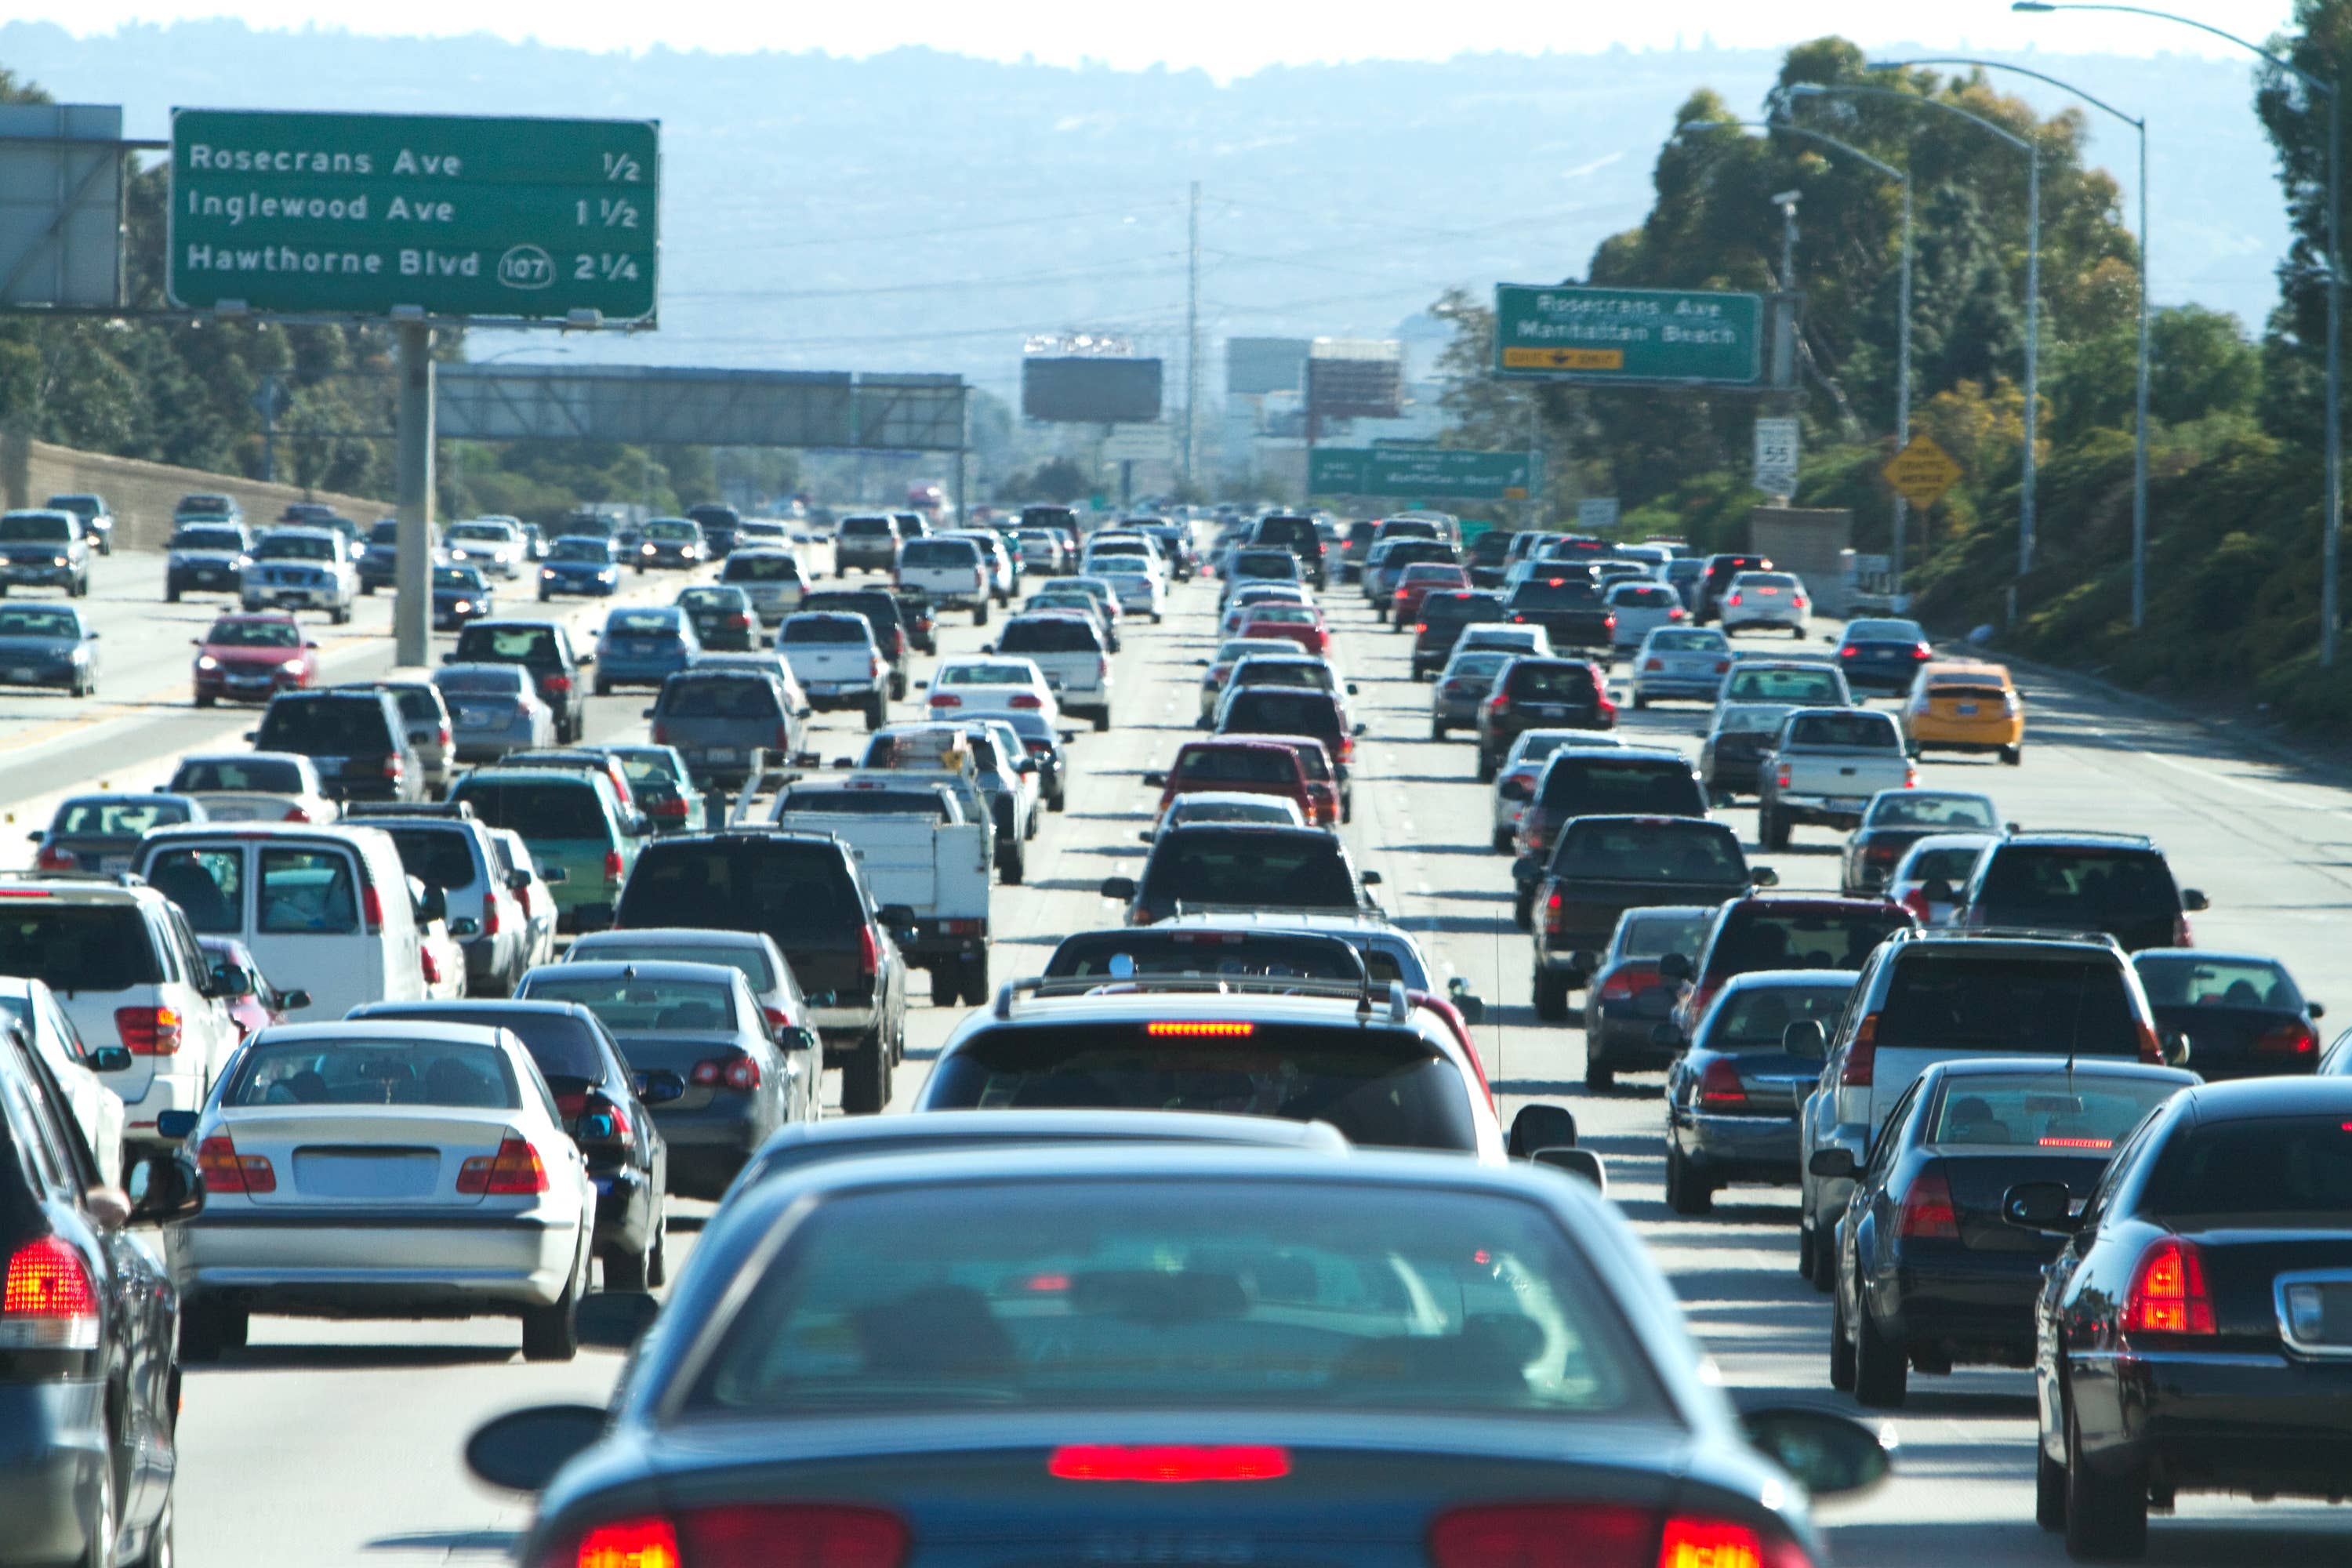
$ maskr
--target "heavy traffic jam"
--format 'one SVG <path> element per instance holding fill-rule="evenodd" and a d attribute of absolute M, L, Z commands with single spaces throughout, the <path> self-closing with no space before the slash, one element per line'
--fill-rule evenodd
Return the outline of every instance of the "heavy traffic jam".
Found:
<path fill-rule="evenodd" d="M 375 1380 L 323 1445 L 413 1417 L 383 1465 L 471 1479 L 437 1494 L 372 1545 L 490 1546 L 533 1568 L 1209 1563 L 1756 1568 L 1916 1561 L 1872 1518 L 1905 1518 L 1923 1470 L 1975 1479 L 1969 1539 L 1994 1559 L 2331 1560 L 2352 1480 L 2352 1057 L 2282 952 L 2213 945 L 2197 928 L 2227 857 L 2174 858 L 2119 806 L 2052 814 L 2105 731 L 2074 696 L 1899 617 L 1832 618 L 1802 574 L 1677 543 L 1484 526 L 1431 510 L 1358 519 L 1265 508 L 822 510 L 447 525 L 434 555 L 435 666 L 342 678 L 341 628 L 391 584 L 396 534 L 319 510 L 261 525 L 223 496 L 189 496 L 140 613 L 194 614 L 184 707 L 236 710 L 249 730 L 63 793 L 0 888 L 0 1562 L 324 1561 L 207 1500 L 204 1431 L 275 1373 Z M 0 676 L 84 700 L 105 691 L 97 603 L 134 581 L 66 499 L 1 518 Z"/>

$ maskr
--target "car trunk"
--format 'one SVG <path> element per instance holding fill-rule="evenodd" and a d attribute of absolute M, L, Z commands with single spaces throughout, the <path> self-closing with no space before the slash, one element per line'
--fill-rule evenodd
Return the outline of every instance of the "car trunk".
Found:
<path fill-rule="evenodd" d="M 732 1034 L 662 1033 L 615 1036 L 625 1061 L 635 1074 L 667 1070 L 677 1074 L 687 1086 L 679 1098 L 651 1108 L 657 1125 L 669 1113 L 689 1113 L 706 1110 L 723 1094 L 740 1096 L 741 1091 L 726 1089 L 722 1083 L 698 1083 L 693 1077 L 696 1065 L 708 1060 L 724 1060 L 743 1054 L 741 1042 Z M 802 973 L 799 964 L 794 964 L 796 977 Z"/>
<path fill-rule="evenodd" d="M 2185 1033 L 2191 1043 L 2189 1067 L 2209 1081 L 2244 1077 L 2311 1073 L 2316 1065 L 2319 1041 L 2299 1015 L 2280 1010 L 2210 1005 L 2165 1005 L 2153 1008 L 2159 1037 Z"/>
<path fill-rule="evenodd" d="M 1631 908 L 1668 905 L 1714 905 L 1748 891 L 1747 882 L 1573 879 L 1562 877 L 1549 881 L 1537 912 L 1545 924 L 1549 941 L 1556 950 L 1599 949 L 1604 947 L 1620 917 Z"/>
<path fill-rule="evenodd" d="M 2344 1227 L 2342 1215 L 2281 1215 L 2262 1216 L 2276 1224 L 2235 1226 L 2224 1221 L 2204 1228 L 2191 1222 L 2203 1216 L 2179 1216 L 2175 1223 L 2179 1236 L 2198 1247 L 2218 1330 L 2226 1339 L 2242 1342 L 2237 1348 L 2275 1347 L 2280 1338 L 2282 1297 L 2295 1321 L 2296 1337 L 2303 1345 L 2330 1354 L 2352 1354 L 2352 1234 Z M 2312 1275 L 2313 1279 L 2281 1283 L 2282 1275 Z"/>
<path fill-rule="evenodd" d="M 2021 1183 L 2053 1182 L 2065 1184 L 2078 1209 L 2106 1168 L 2111 1150 L 2104 1147 L 2077 1152 L 2016 1145 L 1981 1146 L 1942 1144 L 1930 1169 L 1941 1172 L 1948 1184 L 1962 1246 L 1972 1250 L 2056 1256 L 2061 1239 L 2005 1223 L 2001 1214 L 2002 1197 L 2010 1187 Z M 1966 1079 L 1952 1079 L 1955 1093 L 1963 1091 Z"/>
<path fill-rule="evenodd" d="M 416 1205 L 477 1206 L 482 1195 L 457 1191 L 458 1169 L 467 1158 L 496 1155 L 503 1140 L 515 1133 L 516 1110 L 378 1104 L 238 1107 L 224 1110 L 219 1129 L 232 1138 L 240 1158 L 267 1158 L 276 1179 L 273 1190 L 249 1194 L 257 1207 Z"/>

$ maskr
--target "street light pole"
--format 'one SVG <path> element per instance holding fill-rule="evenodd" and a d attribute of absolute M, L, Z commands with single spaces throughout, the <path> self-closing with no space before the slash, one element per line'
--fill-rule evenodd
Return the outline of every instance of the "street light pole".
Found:
<path fill-rule="evenodd" d="M 2012 0 L 2011 10 L 2018 13 L 2100 12 L 2129 15 L 2173 23 L 2216 37 L 2251 53 L 2300 81 L 2307 92 L 2325 93 L 2328 100 L 2328 141 L 2326 347 L 2326 352 L 2325 510 L 2322 536 L 2321 624 L 2318 658 L 2321 667 L 2332 667 L 2336 658 L 2342 507 L 2341 321 L 2342 268 L 2341 263 L 2342 150 L 2340 115 L 2343 82 L 2322 80 L 2283 57 L 2245 38 L 2194 18 L 2147 7 L 2075 0 Z"/>
<path fill-rule="evenodd" d="M 1780 100 L 1829 96 L 1880 98 L 1939 110 L 1971 122 L 2026 154 L 2029 170 L 2029 203 L 2026 341 L 2018 574 L 2021 579 L 2032 566 L 2036 521 L 2039 329 L 2040 157 L 2038 145 L 1988 119 L 1941 100 L 1891 89 L 1840 84 L 1799 83 L 1781 89 Z"/>

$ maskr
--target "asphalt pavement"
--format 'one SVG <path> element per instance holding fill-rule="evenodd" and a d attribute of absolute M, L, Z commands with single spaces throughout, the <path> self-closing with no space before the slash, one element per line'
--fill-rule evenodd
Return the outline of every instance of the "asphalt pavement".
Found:
<path fill-rule="evenodd" d="M 1489 1005 L 1476 1037 L 1507 1118 L 1528 1098 L 1568 1103 L 1611 1172 L 1612 1190 L 1672 1277 L 1699 1332 L 1742 1400 L 1784 1396 L 1855 1410 L 1827 1386 L 1828 1307 L 1797 1276 L 1794 1189 L 1733 1188 L 1706 1218 L 1677 1219 L 1664 1205 L 1660 1078 L 1628 1074 L 1612 1094 L 1585 1090 L 1579 1029 L 1537 1025 L 1529 1005 L 1528 940 L 1510 924 L 1508 859 L 1490 850 L 1488 789 L 1475 783 L 1470 744 L 1428 741 L 1428 685 L 1407 679 L 1405 638 L 1375 625 L 1352 590 L 1335 584 L 1326 598 L 1370 737 L 1360 747 L 1350 848 L 1443 975 L 1459 974 Z M 502 1562 L 530 1509 L 470 1484 L 457 1462 L 463 1436 L 486 1415 L 530 1402 L 604 1398 L 620 1363 L 593 1352 L 567 1365 L 525 1365 L 513 1323 L 313 1322 L 257 1317 L 250 1348 L 186 1373 L 177 1497 L 179 1554 L 194 1568 Z M 2273 952 L 2286 960 L 2311 995 L 2352 1006 L 2341 922 L 2352 893 L 2352 791 L 2269 761 L 2224 752 L 2204 731 L 2130 713 L 2089 690 L 2031 680 L 2025 765 L 1931 760 L 1923 784 L 1986 790 L 2021 825 L 2145 830 L 2165 845 L 2179 879 L 2212 897 L 2196 923 L 2200 946 Z M 1024 887 L 995 893 L 998 979 L 1031 973 L 1061 935 L 1117 922 L 1119 910 L 1097 896 L 1101 879 L 1138 869 L 1151 795 L 1139 782 L 1190 736 L 1215 587 L 1200 582 L 1176 591 L 1166 626 L 1129 625 L 1117 666 L 1116 728 L 1076 742 L 1067 812 L 1045 816 Z M 1897 1479 L 1868 1499 L 1824 1510 L 1841 1563 L 1923 1565 L 2063 1562 L 2063 1549 L 2032 1524 L 2032 1408 L 2028 1373 L 1969 1370 L 1917 1379 L 1899 1416 Z M 16 803 L 142 766 L 195 744 L 234 743 L 246 717 L 187 708 L 185 651 L 209 608 L 160 605 L 160 570 L 118 557 L 89 603 L 110 635 L 108 691 L 81 717 L 61 699 L 0 697 L 0 799 Z M 2192 1499 L 2151 1529 L 2149 1562 L 2275 1567 L 2346 1562 L 2351 1517 L 2325 1508 Z M 1789 852 L 1757 852 L 1751 807 L 1721 812 L 1789 889 L 1833 889 L 1838 834 L 1801 827 Z M 892 1105 L 904 1108 L 963 1009 L 915 1005 Z M 329 643 L 338 679 L 390 663 L 382 599 Z M 1701 705 L 1620 710 L 1625 732 L 1696 750 Z M 643 734 L 639 693 L 593 701 L 592 739 Z M 849 715 L 822 715 L 814 745 L 830 758 L 856 743 Z M 940 634 L 943 650 L 971 652 L 990 636 L 959 617 Z M 677 1205 L 672 1242 L 688 1242 L 702 1205 Z"/>

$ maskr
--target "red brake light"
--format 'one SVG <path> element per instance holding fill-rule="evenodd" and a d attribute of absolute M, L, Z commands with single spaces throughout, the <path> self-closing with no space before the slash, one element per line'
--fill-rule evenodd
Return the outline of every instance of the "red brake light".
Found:
<path fill-rule="evenodd" d="M 289 808 L 282 820 L 287 822 L 310 823 L 312 819 L 307 809 L 299 803 Z"/>
<path fill-rule="evenodd" d="M 1583 1502 L 1468 1507 L 1442 1515 L 1430 1529 L 1429 1553 L 1434 1568 L 1811 1568 L 1809 1558 L 1793 1541 L 1769 1538 L 1746 1523 L 1701 1516 L 1664 1515 L 1640 1505 Z"/>
<path fill-rule="evenodd" d="M 1922 642 L 1915 645 L 1912 650 L 1912 656 L 1915 661 L 1923 661 L 1928 659 L 1931 656 L 1931 650 L 1926 643 Z"/>
<path fill-rule="evenodd" d="M 1778 768 L 1776 778 L 1776 787 L 1785 789 L 1790 787 L 1791 776 L 1790 765 L 1782 763 Z"/>
<path fill-rule="evenodd" d="M 492 1195 L 527 1195 L 548 1192 L 550 1184 L 546 1170 L 535 1148 L 525 1139 L 510 1136 L 503 1139 L 496 1155 L 475 1155 L 463 1162 L 456 1183 L 457 1193 Z"/>
<path fill-rule="evenodd" d="M 859 959 L 861 974 L 869 979 L 878 976 L 880 955 L 878 941 L 872 927 L 868 925 L 859 929 Z"/>
<path fill-rule="evenodd" d="M 1906 1193 L 1900 1214 L 1899 1234 L 1906 1238 L 1958 1239 L 1957 1215 L 1948 1181 L 1941 1172 L 1930 1169 L 1916 1177 Z"/>
<path fill-rule="evenodd" d="M 0 1349 L 96 1350 L 98 1308 L 96 1288 L 81 1255 L 68 1243 L 55 1235 L 39 1237 L 17 1248 L 8 1260 L 4 1286 L 0 1286 Z"/>
<path fill-rule="evenodd" d="M 682 795 L 667 795 L 655 797 L 646 806 L 647 816 L 683 820 L 688 816 L 688 803 Z"/>
<path fill-rule="evenodd" d="M 1644 668 L 1648 670 L 1660 670 L 1664 668 L 1663 658 L 1653 657 L 1645 661 Z"/>
<path fill-rule="evenodd" d="M 934 707 L 961 707 L 961 698 L 952 693 L 933 692 L 929 699 L 929 705 Z"/>
<path fill-rule="evenodd" d="M 547 676 L 541 683 L 543 690 L 551 695 L 564 695 L 569 693 L 572 689 L 572 682 L 569 677 L 560 674 Z"/>
<path fill-rule="evenodd" d="M 2168 1236 L 2149 1245 L 2137 1264 L 2119 1326 L 2126 1331 L 2213 1334 L 2217 1330 L 2200 1252 L 2193 1243 Z"/>
<path fill-rule="evenodd" d="M 362 896 L 363 921 L 368 935 L 381 933 L 383 921 L 382 900 L 378 889 L 370 881 L 362 886 Z"/>
<path fill-rule="evenodd" d="M 1864 1016 L 1858 1024 L 1853 1043 L 1847 1052 L 1840 1079 L 1841 1088 L 1874 1088 L 1874 1037 L 1879 1016 L 1874 1012 Z"/>
<path fill-rule="evenodd" d="M 1043 706 L 1042 700 L 1034 695 L 1024 693 L 1013 696 L 1010 700 L 1010 708 L 1016 710 L 1041 710 Z"/>
<path fill-rule="evenodd" d="M 2303 1057 L 2315 1054 L 2317 1042 L 2315 1035 L 2309 1026 L 2297 1019 L 2276 1026 L 2265 1032 L 2255 1040 L 2253 1047 L 2257 1055 L 2271 1056 Z"/>
<path fill-rule="evenodd" d="M 730 1504 L 682 1511 L 674 1517 L 645 1516 L 607 1522 L 585 1531 L 573 1549 L 542 1557 L 540 1568 L 898 1568 L 908 1552 L 908 1532 L 895 1516 L 880 1510 L 847 1506 L 804 1504 Z"/>
<path fill-rule="evenodd" d="M 77 857 L 70 852 L 45 845 L 37 851 L 37 867 L 43 871 L 57 871 L 76 869 L 79 864 Z"/>
<path fill-rule="evenodd" d="M 1700 1106 L 1709 1109 L 1726 1109 L 1745 1106 L 1748 1099 L 1744 1086 L 1736 1068 L 1728 1059 L 1719 1057 L 1710 1059 L 1702 1074 L 1699 1088 Z"/>
<path fill-rule="evenodd" d="M 604 877 L 609 883 L 619 883 L 624 879 L 625 869 L 622 855 L 617 848 L 607 849 L 604 858 Z"/>
<path fill-rule="evenodd" d="M 441 981 L 440 966 L 435 955 L 429 948 L 420 948 L 420 967 L 423 980 L 428 984 L 438 984 Z"/>
<path fill-rule="evenodd" d="M 1838 652 L 1842 658 L 1853 658 L 1858 657 L 1860 649 L 1852 646 L 1846 646 L 1839 648 Z"/>
<path fill-rule="evenodd" d="M 1556 889 L 1548 895 L 1545 910 L 1546 934 L 1555 936 L 1560 934 L 1563 920 L 1563 895 Z"/>
<path fill-rule="evenodd" d="M 771 1007 L 762 1007 L 763 1019 L 772 1034 L 791 1026 L 793 1023 L 791 1016 L 782 1010 Z"/>
<path fill-rule="evenodd" d="M 1146 1024 L 1146 1036 L 1152 1037 L 1245 1037 L 1254 1035 L 1255 1023 L 1245 1021 L 1152 1021 Z"/>
<path fill-rule="evenodd" d="M 115 1010 L 115 1022 L 121 1043 L 134 1055 L 167 1057 L 176 1055 L 183 1042 L 183 1022 L 176 1010 L 167 1006 L 130 1006 Z"/>
<path fill-rule="evenodd" d="M 748 1056 L 739 1055 L 728 1062 L 724 1071 L 724 1080 L 729 1088 L 746 1093 L 757 1090 L 762 1082 L 762 1073 L 759 1061 Z"/>
<path fill-rule="evenodd" d="M 229 1134 L 216 1134 L 203 1140 L 198 1152 L 198 1168 L 208 1192 L 265 1194 L 275 1191 L 274 1169 L 266 1155 L 239 1155 Z"/>
<path fill-rule="evenodd" d="M 1742 601 L 1742 595 L 1737 592 L 1728 595 L 1727 603 L 1732 605 L 1738 605 Z"/>
<path fill-rule="evenodd" d="M 1282 1478 L 1291 1472 L 1288 1449 L 1270 1445 L 1189 1446 L 1069 1445 L 1055 1448 L 1048 1461 L 1048 1473 L 1056 1479 L 1071 1480 L 1167 1483 L 1258 1481 Z"/>

